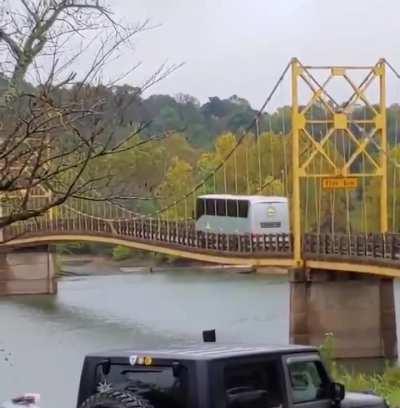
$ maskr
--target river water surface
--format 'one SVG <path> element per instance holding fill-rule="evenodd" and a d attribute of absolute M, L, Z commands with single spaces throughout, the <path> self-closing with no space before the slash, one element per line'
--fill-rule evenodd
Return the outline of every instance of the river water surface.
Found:
<path fill-rule="evenodd" d="M 5 349 L 4 353 L 0 352 L 0 401 L 22 392 L 41 392 L 43 408 L 73 408 L 75 404 L 81 366 L 84 355 L 90 352 L 118 348 L 194 343 L 201 340 L 201 330 L 209 328 L 216 328 L 218 340 L 230 342 L 244 342 L 284 344 L 288 342 L 289 322 L 289 286 L 285 278 L 185 270 L 177 272 L 79 277 L 62 279 L 59 283 L 59 293 L 56 297 L 47 296 L 4 298 L 0 300 L 0 348 Z M 400 293 L 400 285 L 396 282 L 396 294 Z M 400 306 L 397 297 L 397 311 Z"/>

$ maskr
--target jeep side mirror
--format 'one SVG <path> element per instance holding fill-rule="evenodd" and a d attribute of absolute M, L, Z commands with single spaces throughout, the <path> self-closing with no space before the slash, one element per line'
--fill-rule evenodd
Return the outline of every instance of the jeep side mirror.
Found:
<path fill-rule="evenodd" d="M 344 399 L 345 395 L 345 389 L 344 385 L 339 383 L 333 382 L 330 387 L 330 395 L 332 400 L 335 404 L 339 405 L 342 400 Z"/>

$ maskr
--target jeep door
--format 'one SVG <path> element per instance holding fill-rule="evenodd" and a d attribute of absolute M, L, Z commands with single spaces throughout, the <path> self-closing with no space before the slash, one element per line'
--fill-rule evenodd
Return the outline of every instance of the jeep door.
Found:
<path fill-rule="evenodd" d="M 234 407 L 253 408 L 280 408 L 288 406 L 284 391 L 285 378 L 281 368 L 281 363 L 280 356 L 276 355 L 260 355 L 254 356 L 224 359 L 213 363 L 211 374 L 211 392 L 213 399 L 213 408 L 230 408 Z"/>
<path fill-rule="evenodd" d="M 289 405 L 296 408 L 328 408 L 332 406 L 331 391 L 331 380 L 318 354 L 311 354 L 289 355 L 283 357 L 284 368 L 286 379 L 286 383 Z"/>

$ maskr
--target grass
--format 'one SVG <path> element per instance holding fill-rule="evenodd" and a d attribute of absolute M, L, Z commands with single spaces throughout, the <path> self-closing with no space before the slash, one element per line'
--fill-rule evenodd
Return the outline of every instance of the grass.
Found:
<path fill-rule="evenodd" d="M 347 391 L 360 392 L 371 391 L 385 398 L 392 408 L 400 408 L 400 367 L 387 365 L 382 373 L 375 373 L 369 374 L 352 372 L 347 370 L 342 366 L 336 363 L 334 359 L 335 349 L 335 341 L 332 334 L 327 334 L 324 343 L 320 348 L 321 354 L 335 381 L 344 384 Z"/>
<path fill-rule="evenodd" d="M 343 367 L 336 367 L 336 369 L 332 370 L 332 374 L 335 380 L 345 385 L 346 390 L 357 392 L 367 391 L 371 391 L 385 398 L 391 407 L 398 408 L 400 407 L 400 367 L 387 367 L 382 374 L 375 373 L 371 374 L 349 372 L 343 369 Z"/>

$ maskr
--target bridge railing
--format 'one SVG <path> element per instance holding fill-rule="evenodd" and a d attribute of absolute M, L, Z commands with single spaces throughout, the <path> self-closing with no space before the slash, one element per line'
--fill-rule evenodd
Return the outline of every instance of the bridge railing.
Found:
<path fill-rule="evenodd" d="M 308 259 L 330 260 L 332 259 L 345 260 L 353 260 L 369 262 L 372 260 L 387 262 L 400 262 L 400 234 L 390 233 L 383 234 L 379 233 L 372 234 L 356 234 L 352 235 L 344 234 L 305 234 L 303 238 L 303 258 Z"/>
<path fill-rule="evenodd" d="M 293 236 L 289 234 L 235 234 L 211 233 L 196 231 L 194 222 L 190 220 L 182 221 L 171 221 L 156 219 L 139 218 L 108 220 L 87 216 L 80 214 L 79 216 L 53 219 L 47 217 L 13 225 L 3 229 L 3 240 L 8 241 L 23 238 L 46 236 L 59 235 L 96 235 L 171 247 L 187 248 L 193 251 L 219 254 L 262 257 L 274 257 L 291 258 L 293 254 Z M 362 263 L 391 263 L 400 264 L 400 234 L 389 233 L 385 234 L 318 234 L 306 233 L 302 238 L 302 257 L 306 260 L 324 260 L 351 261 Z"/>
<path fill-rule="evenodd" d="M 158 244 L 171 247 L 189 248 L 193 251 L 221 254 L 238 254 L 247 256 L 272 257 L 280 257 L 291 258 L 293 253 L 293 238 L 291 234 L 236 234 L 210 233 L 195 230 L 195 225 L 193 221 L 169 221 L 157 219 L 148 219 L 138 218 L 128 220 L 124 219 L 110 221 L 97 218 L 80 216 L 72 218 L 26 222 L 22 225 L 8 226 L 4 231 L 5 240 L 14 240 L 20 238 L 24 238 L 48 235 L 98 235 L 109 237 L 118 238 L 122 240 Z"/>

